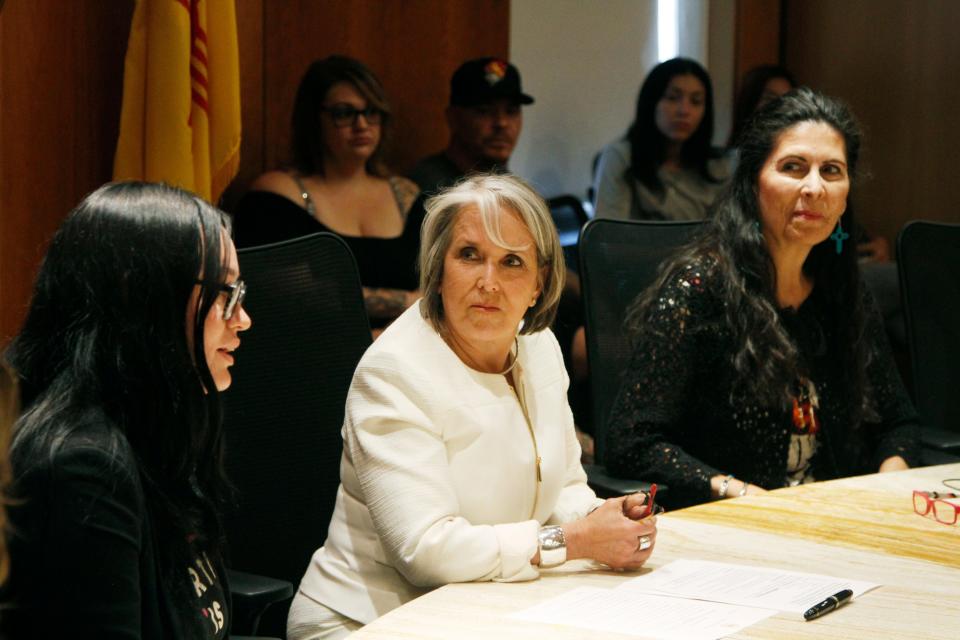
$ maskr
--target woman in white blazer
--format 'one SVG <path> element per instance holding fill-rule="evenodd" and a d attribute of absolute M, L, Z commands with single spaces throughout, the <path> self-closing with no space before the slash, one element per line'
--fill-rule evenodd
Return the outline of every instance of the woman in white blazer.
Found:
<path fill-rule="evenodd" d="M 290 610 L 287 635 L 292 640 L 340 637 L 430 589 L 447 583 L 486 580 L 509 582 L 536 579 L 539 569 L 577 558 L 590 558 L 615 568 L 638 569 L 651 554 L 656 535 L 655 518 L 647 517 L 643 494 L 602 501 L 587 486 L 566 394 L 568 382 L 558 344 L 550 329 L 564 283 L 563 256 L 555 228 L 544 201 L 520 179 L 506 175 L 478 175 L 430 199 L 421 235 L 420 276 L 424 297 L 399 317 L 364 354 L 353 379 L 346 403 L 340 489 L 326 544 L 315 553 Z"/>

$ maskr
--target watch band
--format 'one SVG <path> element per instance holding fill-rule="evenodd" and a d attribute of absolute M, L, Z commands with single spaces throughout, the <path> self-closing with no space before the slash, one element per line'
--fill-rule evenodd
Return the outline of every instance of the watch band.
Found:
<path fill-rule="evenodd" d="M 540 568 L 547 568 L 563 564 L 566 560 L 567 554 L 564 533 L 562 527 L 558 526 L 547 526 L 541 528 L 538 533 L 540 560 Z"/>

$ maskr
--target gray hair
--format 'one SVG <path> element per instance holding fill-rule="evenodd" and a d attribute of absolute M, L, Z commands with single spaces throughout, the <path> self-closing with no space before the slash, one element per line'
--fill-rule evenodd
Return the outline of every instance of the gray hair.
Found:
<path fill-rule="evenodd" d="M 557 231 L 546 203 L 528 184 L 518 177 L 508 174 L 475 174 L 430 198 L 426 203 L 426 214 L 421 231 L 421 246 L 419 258 L 420 287 L 424 300 L 420 307 L 423 316 L 439 333 L 444 331 L 443 305 L 440 293 L 445 256 L 452 242 L 454 225 L 459 213 L 473 206 L 479 211 L 485 232 L 492 242 L 505 249 L 512 250 L 518 249 L 505 243 L 501 232 L 500 211 L 506 208 L 518 214 L 533 237 L 536 248 L 541 294 L 534 305 L 525 312 L 522 334 L 538 332 L 550 326 L 554 319 L 563 289 L 566 272 L 564 258 Z"/>

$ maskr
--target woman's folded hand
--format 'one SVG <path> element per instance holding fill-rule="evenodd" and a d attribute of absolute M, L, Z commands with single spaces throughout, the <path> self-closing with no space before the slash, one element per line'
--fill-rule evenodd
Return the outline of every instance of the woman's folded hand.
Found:
<path fill-rule="evenodd" d="M 636 569 L 642 566 L 652 553 L 656 538 L 656 517 L 652 516 L 638 520 L 631 519 L 627 514 L 644 510 L 642 494 L 609 499 L 586 517 L 564 526 L 567 549 L 567 559 L 588 558 L 617 569 Z"/>

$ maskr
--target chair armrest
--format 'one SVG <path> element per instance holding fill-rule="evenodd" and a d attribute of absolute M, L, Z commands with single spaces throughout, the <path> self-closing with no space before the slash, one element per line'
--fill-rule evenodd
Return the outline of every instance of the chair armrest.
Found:
<path fill-rule="evenodd" d="M 957 455 L 958 452 L 948 452 L 940 450 L 923 447 L 920 456 L 922 466 L 931 466 L 945 464 L 951 464 L 960 462 L 960 455 Z"/>
<path fill-rule="evenodd" d="M 255 634 L 261 616 L 270 605 L 291 598 L 294 592 L 292 583 L 285 581 L 229 569 L 228 576 L 233 608 L 233 621 L 231 633 Z"/>
<path fill-rule="evenodd" d="M 960 453 L 960 432 L 949 431 L 932 427 L 922 427 L 920 431 L 922 444 L 927 447 L 938 450 Z"/>
<path fill-rule="evenodd" d="M 595 464 L 584 464 L 583 467 L 588 477 L 588 483 L 597 495 L 602 498 L 616 497 L 649 490 L 651 483 L 641 480 L 618 478 L 608 475 L 604 466 Z M 662 495 L 667 489 L 666 485 L 658 485 L 658 495 Z"/>

